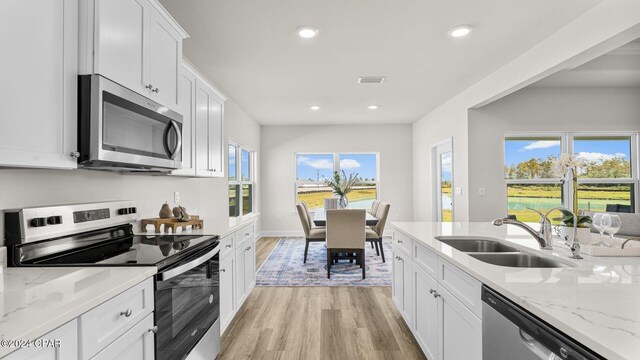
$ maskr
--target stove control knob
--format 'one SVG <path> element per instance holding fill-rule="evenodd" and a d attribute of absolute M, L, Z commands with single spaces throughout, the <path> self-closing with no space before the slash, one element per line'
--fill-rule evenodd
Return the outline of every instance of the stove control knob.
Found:
<path fill-rule="evenodd" d="M 130 207 L 129 209 L 128 207 L 129 213 L 129 214 L 133 214 L 137 213 L 137 208 L 135 207 Z"/>
<path fill-rule="evenodd" d="M 57 225 L 62 223 L 62 217 L 60 216 L 51 216 L 47 218 L 47 224 L 52 225 Z"/>
<path fill-rule="evenodd" d="M 122 208 L 118 209 L 117 213 L 119 214 L 117 215 L 125 215 L 129 214 L 129 208 Z"/>
<path fill-rule="evenodd" d="M 42 217 L 40 218 L 32 218 L 30 222 L 31 226 L 36 227 L 41 227 L 46 226 L 46 218 Z"/>

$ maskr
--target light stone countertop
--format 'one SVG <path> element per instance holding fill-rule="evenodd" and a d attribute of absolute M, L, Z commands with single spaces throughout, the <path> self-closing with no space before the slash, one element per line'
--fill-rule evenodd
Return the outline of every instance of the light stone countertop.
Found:
<path fill-rule="evenodd" d="M 203 221 L 203 229 L 193 229 L 190 227 L 184 230 L 180 229 L 175 234 L 194 235 L 217 235 L 221 238 L 230 234 L 240 229 L 245 226 L 257 221 L 261 213 L 257 213 L 250 216 L 244 216 L 240 221 L 238 218 L 224 219 L 224 222 L 217 219 L 205 217 L 201 218 Z M 137 223 L 133 225 L 135 235 L 144 235 L 165 234 L 163 233 L 157 233 L 153 231 L 153 226 L 147 226 L 147 232 L 141 232 L 140 220 Z"/>
<path fill-rule="evenodd" d="M 0 339 L 13 340 L 35 340 L 150 277 L 156 273 L 156 267 L 90 267 L 84 268 L 58 267 L 38 268 L 4 268 L 4 292 L 0 292 Z M 16 348 L 0 347 L 0 358 L 18 349 Z"/>
<path fill-rule="evenodd" d="M 610 360 L 624 359 L 633 360 L 640 359 L 640 257 L 593 257 L 585 255 L 583 260 L 568 259 L 569 250 L 564 246 L 554 245 L 554 250 L 539 250 L 538 243 L 522 229 L 511 225 L 499 227 L 484 223 L 392 222 L 393 227 L 425 245 L 441 257 L 454 264 L 473 277 L 502 294 L 524 308 L 594 351 Z M 556 268 L 514 268 L 493 265 L 483 262 L 438 241 L 433 237 L 450 235 L 492 237 L 529 252 L 544 256 L 576 267 Z"/>

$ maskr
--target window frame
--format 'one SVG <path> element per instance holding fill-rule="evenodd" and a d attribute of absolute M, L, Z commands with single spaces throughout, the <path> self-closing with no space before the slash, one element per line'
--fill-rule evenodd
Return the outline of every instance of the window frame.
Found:
<path fill-rule="evenodd" d="M 561 142 L 561 153 L 568 153 L 572 154 L 574 151 L 574 139 L 577 137 L 600 137 L 604 138 L 609 137 L 629 137 L 631 140 L 630 152 L 631 178 L 578 178 L 578 185 L 583 184 L 632 184 L 634 188 L 633 200 L 635 205 L 634 213 L 640 213 L 639 199 L 640 173 L 639 175 L 640 163 L 640 132 L 624 131 L 605 132 L 587 131 L 579 132 L 506 132 L 503 137 L 502 145 L 503 163 L 504 168 L 504 157 L 506 152 L 505 143 L 508 139 L 544 137 L 559 137 Z M 573 208 L 573 198 L 569 195 L 573 193 L 573 185 L 571 181 L 565 181 L 564 185 L 561 178 L 539 179 L 505 179 L 503 173 L 505 193 L 509 184 L 563 184 L 563 193 L 562 206 L 569 208 Z"/>
<path fill-rule="evenodd" d="M 233 139 L 229 139 L 227 149 L 234 145 L 236 150 L 235 165 L 235 180 L 229 180 L 230 171 L 227 177 L 228 183 L 227 189 L 231 186 L 238 186 L 239 190 L 239 194 L 237 194 L 237 198 L 238 216 L 229 216 L 229 218 L 241 219 L 247 216 L 251 216 L 255 214 L 255 208 L 256 198 L 255 194 L 256 190 L 255 182 L 256 164 L 256 150 L 250 147 L 241 144 Z M 243 215 L 244 203 L 244 198 L 242 192 L 243 185 L 251 185 L 251 212 Z M 242 156 L 243 150 L 249 152 L 249 179 L 245 181 L 242 177 Z M 229 154 L 227 154 L 227 167 L 229 167 Z"/>
<path fill-rule="evenodd" d="M 298 202 L 298 186 L 306 184 L 319 185 L 324 185 L 325 181 L 320 181 L 298 180 L 297 173 L 297 160 L 299 155 L 333 155 L 333 168 L 330 172 L 340 171 L 340 155 L 370 155 L 372 154 L 376 156 L 376 200 L 380 199 L 381 190 L 380 167 L 380 153 L 376 151 L 349 151 L 327 152 L 311 152 L 305 151 L 303 152 L 295 152 L 293 157 L 294 187 L 293 196 L 294 212 L 296 211 L 295 207 Z M 370 181 L 366 183 L 372 183 Z"/>

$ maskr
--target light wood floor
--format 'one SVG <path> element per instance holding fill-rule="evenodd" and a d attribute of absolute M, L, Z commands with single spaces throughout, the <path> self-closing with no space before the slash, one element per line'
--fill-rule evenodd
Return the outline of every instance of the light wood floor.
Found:
<path fill-rule="evenodd" d="M 260 268 L 260 267 L 264 262 L 277 244 L 277 242 L 282 238 L 278 237 L 262 237 L 257 240 L 255 245 L 256 247 L 256 270 Z"/>
<path fill-rule="evenodd" d="M 386 359 L 400 359 L 405 360 L 425 358 L 392 301 L 390 287 L 255 287 L 222 337 L 222 348 L 218 359 Z"/>

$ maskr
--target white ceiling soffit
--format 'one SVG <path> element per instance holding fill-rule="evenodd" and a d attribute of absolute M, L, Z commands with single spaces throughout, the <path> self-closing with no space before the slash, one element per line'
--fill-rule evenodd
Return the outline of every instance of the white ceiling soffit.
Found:
<path fill-rule="evenodd" d="M 327 0 L 323 1 L 309 0 L 159 0 L 192 37 L 184 41 L 184 55 L 218 86 L 262 125 L 412 123 L 467 87 L 483 78 L 598 4 L 601 0 L 449 0 L 445 1 L 425 0 Z M 466 38 L 454 39 L 446 35 L 449 29 L 459 24 L 471 24 L 475 30 Z M 318 36 L 312 39 L 300 39 L 294 30 L 303 24 L 319 28 Z M 357 79 L 362 76 L 386 76 L 383 84 L 360 84 Z M 320 111 L 309 111 L 311 105 L 321 105 Z M 378 105 L 378 110 L 367 109 L 371 105 Z"/>
<path fill-rule="evenodd" d="M 563 87 L 567 88 L 598 87 L 640 87 L 640 38 L 610 52 L 572 69 L 568 69 L 560 71 L 529 86 L 539 88 L 554 88 Z"/>

